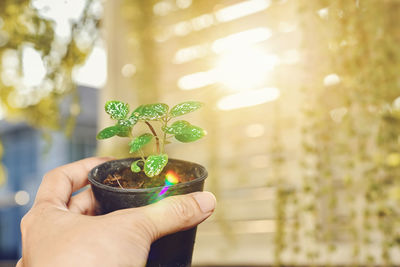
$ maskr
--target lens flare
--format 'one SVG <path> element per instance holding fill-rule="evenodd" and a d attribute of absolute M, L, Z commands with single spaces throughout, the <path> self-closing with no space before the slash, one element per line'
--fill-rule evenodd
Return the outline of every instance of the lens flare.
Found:
<path fill-rule="evenodd" d="M 179 177 L 174 171 L 170 170 L 169 170 L 166 175 L 166 184 L 167 184 L 171 185 L 176 184 L 179 182 Z"/>
<path fill-rule="evenodd" d="M 163 195 L 168 191 L 169 187 L 173 185 L 178 183 L 179 181 L 179 177 L 174 171 L 170 170 L 169 170 L 166 175 L 165 181 L 165 185 L 162 189 L 158 195 L 159 196 Z"/>

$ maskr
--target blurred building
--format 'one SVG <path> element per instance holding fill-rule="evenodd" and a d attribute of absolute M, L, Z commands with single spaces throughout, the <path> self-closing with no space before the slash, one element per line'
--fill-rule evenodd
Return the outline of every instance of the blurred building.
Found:
<path fill-rule="evenodd" d="M 3 142 L 4 150 L 3 162 L 6 168 L 8 176 L 8 180 L 4 186 L 0 187 L 0 265 L 2 260 L 15 260 L 19 258 L 21 254 L 20 226 L 20 220 L 24 214 L 28 211 L 34 201 L 35 195 L 43 175 L 50 170 L 61 165 L 87 157 L 95 155 L 96 148 L 98 90 L 87 87 L 79 87 L 79 92 L 81 103 L 81 113 L 78 117 L 75 130 L 71 138 L 67 138 L 63 132 L 52 132 L 50 142 L 45 141 L 41 132 L 24 124 L 12 124 L 4 121 L 0 121 L 0 138 Z"/>

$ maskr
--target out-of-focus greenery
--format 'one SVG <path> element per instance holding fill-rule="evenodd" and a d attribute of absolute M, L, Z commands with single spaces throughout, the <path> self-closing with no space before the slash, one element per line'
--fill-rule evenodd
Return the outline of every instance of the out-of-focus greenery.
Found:
<path fill-rule="evenodd" d="M 300 0 L 296 1 L 274 0 L 264 15 L 271 28 L 281 19 L 296 22 L 302 37 L 301 58 L 298 69 L 305 79 L 297 81 L 303 95 L 301 116 L 290 114 L 296 119 L 300 117 L 302 146 L 299 154 L 299 165 L 302 176 L 301 182 L 293 181 L 297 177 L 286 177 L 287 155 L 300 149 L 299 147 L 287 149 L 284 138 L 290 129 L 280 119 L 281 110 L 290 110 L 289 103 L 278 100 L 273 113 L 277 119 L 267 126 L 273 132 L 268 157 L 272 158 L 268 170 L 276 182 L 275 218 L 277 222 L 274 237 L 274 248 L 275 266 L 306 264 L 313 266 L 330 266 L 342 262 L 352 266 L 394 266 L 393 262 L 400 248 L 400 209 L 400 148 L 400 25 L 398 18 L 400 11 L 400 0 Z M 132 25 L 132 35 L 137 37 L 138 46 L 144 49 L 142 55 L 153 55 L 154 46 L 148 37 L 152 34 L 150 17 L 145 16 L 146 21 L 140 16 L 147 14 L 152 2 L 126 0 L 124 11 L 128 18 L 137 18 Z M 210 133 L 208 148 L 210 178 L 208 182 L 217 194 L 223 186 L 219 174 L 224 167 L 219 165 L 218 116 L 206 116 Z M 190 11 L 179 10 L 184 20 L 210 11 L 209 7 L 219 4 L 223 6 L 232 1 L 214 1 L 194 0 Z M 193 40 L 210 41 L 212 34 L 192 34 L 184 37 L 176 37 L 182 46 L 193 45 Z M 271 23 L 274 12 L 279 13 L 279 5 L 297 6 L 297 16 L 288 18 L 282 15 Z M 224 222 L 224 206 L 220 204 L 217 216 L 217 222 Z M 138 81 L 138 88 L 144 88 L 152 82 L 143 78 Z M 142 68 L 148 72 L 140 77 L 156 77 L 151 68 Z M 297 77 L 288 72 L 285 76 L 289 81 Z M 167 5 L 174 6 L 173 1 L 162 1 Z M 217 94 L 217 89 L 213 87 L 210 94 Z M 291 94 L 285 87 L 282 94 Z M 228 230 L 228 222 L 221 229 Z M 248 26 L 243 18 L 242 26 Z M 239 142 L 231 145 L 239 147 Z M 243 178 L 243 188 L 247 181 Z M 162 67 L 162 58 L 158 59 Z M 150 90 L 140 95 L 149 94 Z M 179 19 L 173 18 L 175 24 Z M 275 40 L 271 40 L 272 48 Z M 217 99 L 210 95 L 210 99 Z"/>
<path fill-rule="evenodd" d="M 75 85 L 72 78 L 72 72 L 75 67 L 83 64 L 91 51 L 98 34 L 99 17 L 93 8 L 95 0 L 86 0 L 84 9 L 79 19 L 71 22 L 69 39 L 59 38 L 55 32 L 55 22 L 42 16 L 38 10 L 33 7 L 31 0 L 2 0 L 0 4 L 0 114 L 8 120 L 24 121 L 35 127 L 42 129 L 63 129 L 70 131 L 74 123 L 74 118 L 79 112 L 78 100 L 76 94 L 68 114 L 60 114 L 60 101 L 68 94 L 75 94 Z M 27 47 L 32 48 L 40 54 L 45 70 L 45 77 L 39 85 L 31 86 L 23 81 L 23 52 Z"/>
<path fill-rule="evenodd" d="M 305 101 L 303 113 L 305 118 L 302 133 L 304 155 L 301 160 L 301 165 L 304 171 L 303 186 L 301 195 L 303 206 L 295 204 L 299 218 L 312 217 L 313 225 L 297 227 L 296 231 L 302 228 L 304 238 L 298 242 L 294 253 L 306 255 L 310 261 L 325 261 L 329 265 L 329 255 L 334 255 L 341 243 L 348 243 L 352 249 L 353 266 L 382 264 L 392 266 L 395 252 L 400 246 L 399 224 L 400 152 L 400 97 L 400 25 L 398 19 L 400 12 L 400 2 L 392 0 L 383 1 L 373 0 L 351 1 L 342 0 L 334 1 L 298 1 L 302 22 L 301 27 L 304 35 L 303 50 L 307 63 L 308 80 L 303 84 Z M 304 250 L 302 244 L 307 242 L 314 244 Z"/>

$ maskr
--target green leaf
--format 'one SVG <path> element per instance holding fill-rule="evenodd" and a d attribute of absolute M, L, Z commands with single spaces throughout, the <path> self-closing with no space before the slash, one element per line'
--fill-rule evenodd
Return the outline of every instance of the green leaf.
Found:
<path fill-rule="evenodd" d="M 130 117 L 127 119 L 123 120 L 119 120 L 118 123 L 119 125 L 123 125 L 131 128 L 138 122 L 138 118 L 136 117 Z"/>
<path fill-rule="evenodd" d="M 174 122 L 170 127 L 163 128 L 163 129 L 166 133 L 173 134 L 178 141 L 183 142 L 191 142 L 199 140 L 201 138 L 206 135 L 206 132 L 201 128 L 197 126 L 191 125 L 189 122 L 182 120 Z"/>
<path fill-rule="evenodd" d="M 129 112 L 129 108 L 128 104 L 124 103 L 120 101 L 107 101 L 105 105 L 105 109 L 106 113 L 110 115 L 112 119 L 120 120 L 124 120 L 127 116 Z"/>
<path fill-rule="evenodd" d="M 163 126 L 162 130 L 169 134 L 178 134 L 182 132 L 185 127 L 190 126 L 190 123 L 186 121 L 182 120 L 180 120 L 175 122 L 170 126 L 164 127 Z"/>
<path fill-rule="evenodd" d="M 127 137 L 131 136 L 131 127 L 130 127 L 123 125 L 117 125 L 119 128 L 119 133 L 118 131 L 117 136 L 122 137 Z"/>
<path fill-rule="evenodd" d="M 132 113 L 131 117 L 135 116 L 142 120 L 156 120 L 165 116 L 166 116 L 169 108 L 168 105 L 161 103 L 157 103 L 155 104 L 141 105 Z"/>
<path fill-rule="evenodd" d="M 104 129 L 97 134 L 97 139 L 101 140 L 102 139 L 106 139 L 114 136 L 117 135 L 121 137 L 125 137 L 130 135 L 130 127 L 129 127 L 122 125 L 114 125 L 116 126 L 111 126 Z"/>
<path fill-rule="evenodd" d="M 139 121 L 139 117 L 135 114 L 138 114 L 134 112 L 127 118 L 129 119 L 125 120 L 126 124 L 131 124 L 129 125 L 133 126 Z"/>
<path fill-rule="evenodd" d="M 195 101 L 189 101 L 178 104 L 171 109 L 170 114 L 173 117 L 175 117 L 183 115 L 194 111 L 202 107 L 203 105 L 203 103 Z"/>
<path fill-rule="evenodd" d="M 131 165 L 131 169 L 133 173 L 134 172 L 137 173 L 141 171 L 141 169 L 138 165 L 137 166 L 138 162 L 142 161 L 141 159 L 139 160 L 134 161 Z"/>
<path fill-rule="evenodd" d="M 136 152 L 137 151 L 143 147 L 145 145 L 151 141 L 153 137 L 153 135 L 148 133 L 146 133 L 139 136 L 134 139 L 129 143 L 130 149 L 130 153 Z"/>
<path fill-rule="evenodd" d="M 162 154 L 158 155 L 151 155 L 148 157 L 147 158 L 145 162 L 144 169 L 145 174 L 149 177 L 152 177 L 157 175 L 160 174 L 163 169 L 166 165 L 168 161 L 168 157 L 167 154 Z"/>

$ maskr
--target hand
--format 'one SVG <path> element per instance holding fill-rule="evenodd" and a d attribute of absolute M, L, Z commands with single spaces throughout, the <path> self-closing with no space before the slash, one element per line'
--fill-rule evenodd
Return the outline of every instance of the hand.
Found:
<path fill-rule="evenodd" d="M 211 215 L 216 205 L 215 197 L 210 192 L 199 192 L 186 195 L 169 197 L 149 206 L 116 211 L 106 215 L 94 216 L 94 198 L 90 187 L 71 198 L 71 194 L 86 185 L 88 172 L 97 165 L 108 160 L 103 158 L 90 158 L 60 167 L 51 171 L 45 175 L 39 189 L 32 209 L 22 218 L 21 225 L 23 255 L 16 267 L 37 266 L 41 267 L 86 266 L 144 266 L 146 262 L 151 243 L 155 240 L 165 235 L 190 228 L 200 223 Z"/>

